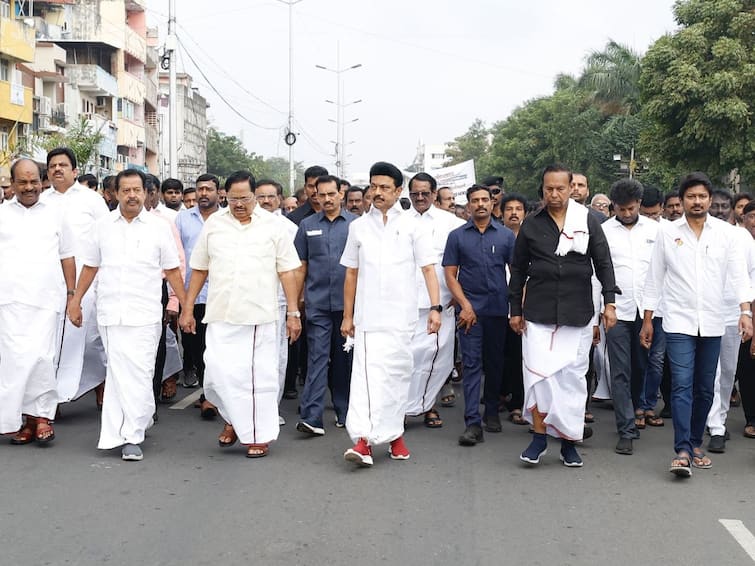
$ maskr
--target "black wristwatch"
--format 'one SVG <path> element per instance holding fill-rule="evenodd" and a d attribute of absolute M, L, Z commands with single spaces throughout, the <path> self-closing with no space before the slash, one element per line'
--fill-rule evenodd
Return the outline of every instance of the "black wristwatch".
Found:
<path fill-rule="evenodd" d="M 430 310 L 436 311 L 440 313 L 442 313 L 444 309 L 443 309 L 442 305 L 438 304 L 439 305 L 434 305 L 430 306 Z"/>

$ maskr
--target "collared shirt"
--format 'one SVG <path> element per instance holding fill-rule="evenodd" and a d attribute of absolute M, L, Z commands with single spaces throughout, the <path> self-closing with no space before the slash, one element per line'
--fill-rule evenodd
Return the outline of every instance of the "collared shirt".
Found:
<path fill-rule="evenodd" d="M 253 209 L 251 222 L 243 225 L 231 214 L 231 210 L 226 208 L 208 218 L 197 240 L 190 259 L 191 269 L 208 270 L 209 285 L 204 322 L 223 322 L 240 325 L 255 325 L 275 322 L 278 318 L 278 305 L 277 296 L 279 280 L 278 273 L 294 270 L 301 266 L 292 239 L 286 231 L 282 230 L 278 218 L 257 205 Z"/>
<path fill-rule="evenodd" d="M 198 206 L 181 211 L 176 217 L 175 224 L 179 232 L 184 251 L 187 258 L 190 258 L 197 240 L 205 223 Z M 196 300 L 196 304 L 206 304 L 209 278 L 205 282 Z M 190 264 L 186 266 L 185 287 L 188 291 L 192 270 Z"/>
<path fill-rule="evenodd" d="M 176 246 L 179 258 L 179 270 L 183 281 L 186 271 L 186 257 L 182 242 L 176 225 L 167 217 L 154 207 L 149 212 L 167 223 L 169 227 Z M 168 289 L 169 295 L 168 302 L 166 306 L 166 310 L 174 312 L 179 312 L 180 305 L 178 298 L 170 284 L 168 284 Z"/>
<path fill-rule="evenodd" d="M 733 224 L 733 234 L 738 244 L 742 250 L 748 275 L 752 289 L 750 296 L 755 300 L 755 240 L 747 229 Z M 741 311 L 736 290 L 733 285 L 730 285 L 727 280 L 727 284 L 724 290 L 725 317 L 725 322 L 726 326 L 737 326 Z"/>
<path fill-rule="evenodd" d="M 506 316 L 508 312 L 508 287 L 506 281 L 506 265 L 511 263 L 516 238 L 511 230 L 500 223 L 491 220 L 482 233 L 471 219 L 449 234 L 443 259 L 443 266 L 458 266 L 458 280 L 466 297 L 478 316 Z"/>
<path fill-rule="evenodd" d="M 181 211 L 186 210 L 182 203 L 178 209 L 173 209 L 166 206 L 164 202 L 159 202 L 155 208 L 158 212 L 162 214 L 170 220 L 170 221 L 175 222 L 176 217 Z"/>
<path fill-rule="evenodd" d="M 125 219 L 118 208 L 97 221 L 83 248 L 81 260 L 84 265 L 98 268 L 97 319 L 100 326 L 143 326 L 160 322 L 162 318 L 162 287 L 163 271 L 180 267 L 178 251 L 169 225 L 164 220 L 142 208 L 138 215 L 130 222 Z"/>
<path fill-rule="evenodd" d="M 66 287 L 60 260 L 73 257 L 73 235 L 63 216 L 61 210 L 39 200 L 35 205 L 27 208 L 17 202 L 10 202 L 0 208 L 0 292 L 0 304 L 18 303 L 63 312 L 66 304 Z"/>
<path fill-rule="evenodd" d="M 527 216 L 522 223 L 514 249 L 509 288 L 510 316 L 523 316 L 527 320 L 541 324 L 583 327 L 589 324 L 595 313 L 593 302 L 591 278 L 594 271 L 602 286 L 602 294 L 606 303 L 614 303 L 617 290 L 608 244 L 599 222 L 592 214 L 587 215 L 589 241 L 586 255 L 572 252 L 562 256 L 555 255 L 561 232 L 548 212 L 546 207 L 538 212 Z M 525 283 L 527 288 L 522 305 Z"/>
<path fill-rule="evenodd" d="M 59 207 L 63 212 L 66 220 L 72 231 L 74 239 L 74 255 L 78 258 L 81 254 L 90 236 L 91 231 L 96 221 L 105 216 L 110 212 L 103 198 L 95 191 L 83 186 L 75 182 L 64 194 L 52 188 L 45 191 L 40 195 L 40 200 L 53 206 Z M 77 261 L 77 271 L 81 266 L 81 261 Z"/>
<path fill-rule="evenodd" d="M 452 295 L 446 284 L 442 262 L 448 237 L 452 231 L 465 223 L 463 219 L 456 217 L 454 214 L 432 206 L 422 214 L 412 208 L 407 211 L 421 226 L 425 226 L 430 233 L 435 254 L 435 268 L 440 290 L 440 304 L 445 306 L 452 300 Z M 422 271 L 417 269 L 417 285 L 418 303 L 420 309 L 427 309 L 432 306 Z"/>
<path fill-rule="evenodd" d="M 387 223 L 383 223 L 383 213 L 375 207 L 350 223 L 348 237 L 340 263 L 346 267 L 358 269 L 357 285 L 354 314 L 354 325 L 361 331 L 405 329 L 416 323 L 418 316 L 418 305 L 417 294 L 409 291 L 416 287 L 416 268 L 434 264 L 436 260 L 429 232 L 410 215 L 405 212 L 398 202 L 387 212 Z"/>
<path fill-rule="evenodd" d="M 650 261 L 652 251 L 660 224 L 655 221 L 640 215 L 637 221 L 630 229 L 619 222 L 616 218 L 612 218 L 603 223 L 602 227 L 609 245 L 615 275 L 616 283 L 622 291 L 621 295 L 616 295 L 616 313 L 618 320 L 627 321 L 634 321 L 638 315 L 642 316 L 642 293 Z"/>
<path fill-rule="evenodd" d="M 280 226 L 284 229 L 289 236 L 293 243 L 298 230 L 298 226 L 289 220 L 282 214 L 278 213 L 279 209 L 271 213 L 278 222 Z M 279 280 L 278 287 L 278 303 L 279 307 L 287 306 L 287 301 L 282 283 Z"/>
<path fill-rule="evenodd" d="M 300 259 L 307 264 L 305 284 L 305 303 L 307 311 L 326 311 L 331 312 L 342 311 L 344 307 L 343 297 L 345 273 L 346 268 L 339 263 L 346 244 L 350 223 L 358 217 L 342 208 L 339 214 L 331 221 L 322 211 L 306 218 L 300 224 L 294 242 Z"/>
<path fill-rule="evenodd" d="M 654 311 L 661 302 L 663 309 L 663 328 L 665 332 L 707 337 L 723 336 L 725 328 L 725 305 L 723 289 L 730 285 L 735 292 L 737 304 L 753 300 L 751 285 L 745 269 L 744 250 L 733 232 L 736 228 L 721 220 L 707 215 L 699 240 L 684 216 L 670 223 L 660 225 L 643 294 L 644 309 Z"/>
<path fill-rule="evenodd" d="M 298 207 L 288 214 L 287 218 L 298 226 L 302 220 L 316 213 L 308 199 L 304 204 Z"/>

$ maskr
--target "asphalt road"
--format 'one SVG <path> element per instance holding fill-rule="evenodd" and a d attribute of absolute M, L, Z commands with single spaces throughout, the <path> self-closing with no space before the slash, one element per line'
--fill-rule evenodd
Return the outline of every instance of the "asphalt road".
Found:
<path fill-rule="evenodd" d="M 284 401 L 283 413 L 289 421 L 266 459 L 246 459 L 242 447 L 221 450 L 216 442 L 222 424 L 200 420 L 197 409 L 172 410 L 161 406 L 159 423 L 147 434 L 144 462 L 121 462 L 119 451 L 97 451 L 98 415 L 91 395 L 64 408 L 52 447 L 13 446 L 0 438 L 0 565 L 229 565 L 242 564 L 271 565 L 412 564 L 437 565 L 632 565 L 649 563 L 669 565 L 747 565 L 754 561 L 718 519 L 738 520 L 755 532 L 755 512 L 750 484 L 755 466 L 755 441 L 742 438 L 742 409 L 732 409 L 729 425 L 733 435 L 725 455 L 712 455 L 714 468 L 694 471 L 691 480 L 676 480 L 667 470 L 672 454 L 672 426 L 644 430 L 632 456 L 616 456 L 612 411 L 595 406 L 595 435 L 580 448 L 585 468 L 567 469 L 558 462 L 558 443 L 554 442 L 539 468 L 525 468 L 517 456 L 530 440 L 527 428 L 505 422 L 501 434 L 487 434 L 485 443 L 472 448 L 459 447 L 455 441 L 463 429 L 461 399 L 455 408 L 442 410 L 443 429 L 427 430 L 417 418 L 409 423 L 406 438 L 413 457 L 408 461 L 390 461 L 384 447 L 378 448 L 372 469 L 358 469 L 343 461 L 342 453 L 350 444 L 346 432 L 331 425 L 323 438 L 304 438 L 294 429 L 296 401 Z"/>

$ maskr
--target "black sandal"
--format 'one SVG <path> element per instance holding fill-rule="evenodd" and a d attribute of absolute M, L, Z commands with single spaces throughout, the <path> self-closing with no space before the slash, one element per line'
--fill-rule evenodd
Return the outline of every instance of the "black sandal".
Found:
<path fill-rule="evenodd" d="M 439 414 L 436 410 L 430 410 L 425 413 L 424 418 L 424 425 L 429 428 L 439 428 L 443 426 L 443 422 Z"/>

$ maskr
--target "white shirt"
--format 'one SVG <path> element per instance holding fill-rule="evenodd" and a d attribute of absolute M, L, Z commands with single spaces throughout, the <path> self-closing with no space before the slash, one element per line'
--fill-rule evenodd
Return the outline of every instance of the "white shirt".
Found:
<path fill-rule="evenodd" d="M 61 264 L 62 259 L 73 257 L 73 238 L 70 228 L 64 221 L 61 211 L 40 201 L 28 208 L 15 201 L 10 201 L 0 208 L 0 300 L 1 305 L 16 303 L 63 312 L 66 304 L 66 287 Z"/>
<path fill-rule="evenodd" d="M 78 258 L 83 250 L 83 246 L 88 240 L 93 226 L 96 221 L 109 213 L 107 205 L 102 197 L 95 191 L 81 185 L 77 181 L 64 193 L 59 192 L 53 188 L 45 191 L 40 195 L 40 200 L 52 206 L 59 207 L 63 212 L 66 220 L 72 231 L 74 239 L 74 255 Z M 82 266 L 77 262 L 77 271 Z"/>
<path fill-rule="evenodd" d="M 163 202 L 159 202 L 155 208 L 157 211 L 172 222 L 174 223 L 177 216 L 180 211 L 185 209 L 182 203 L 178 210 L 175 210 L 166 206 Z"/>
<path fill-rule="evenodd" d="M 442 260 L 448 236 L 451 231 L 465 224 L 464 220 L 448 212 L 431 205 L 428 210 L 422 214 L 418 213 L 413 207 L 405 213 L 411 216 L 430 233 L 435 256 L 435 269 L 440 291 L 440 304 L 445 307 L 451 300 L 452 295 L 445 281 L 444 270 L 442 266 Z M 427 309 L 432 306 L 422 271 L 417 269 L 417 287 L 418 305 L 420 309 Z"/>
<path fill-rule="evenodd" d="M 724 287 L 730 284 L 735 291 L 738 303 L 750 302 L 753 297 L 750 283 L 746 271 L 742 249 L 733 233 L 734 227 L 708 214 L 699 241 L 689 226 L 685 216 L 670 223 L 660 224 L 643 294 L 643 309 L 654 311 L 661 301 L 662 290 L 663 328 L 665 332 L 707 337 L 723 336 L 725 327 Z"/>
<path fill-rule="evenodd" d="M 276 209 L 276 212 L 271 213 L 278 221 L 283 228 L 288 234 L 293 242 L 298 230 L 298 226 L 284 216 L 280 214 L 280 209 Z M 279 307 L 287 305 L 287 300 L 281 283 L 279 281 L 278 288 L 278 303 Z"/>
<path fill-rule="evenodd" d="M 349 233 L 340 263 L 348 268 L 358 268 L 354 315 L 354 326 L 360 331 L 406 329 L 415 324 L 418 317 L 418 304 L 417 293 L 409 291 L 416 289 L 416 268 L 434 264 L 438 260 L 429 232 L 414 219 L 412 215 L 404 211 L 397 202 L 388 212 L 385 225 L 382 212 L 375 207 L 349 224 Z"/>
<path fill-rule="evenodd" d="M 751 293 L 750 297 L 755 298 L 755 241 L 748 230 L 740 226 L 733 225 L 733 235 L 737 243 L 741 248 L 745 261 L 747 272 L 750 278 L 750 283 L 754 290 Z M 740 315 L 740 303 L 737 299 L 737 293 L 735 288 L 727 283 L 724 290 L 724 316 L 726 326 L 737 326 Z"/>
<path fill-rule="evenodd" d="M 143 326 L 160 322 L 162 318 L 162 288 L 163 270 L 178 268 L 180 264 L 177 247 L 169 225 L 165 220 L 143 209 L 130 223 L 121 215 L 120 207 L 97 221 L 83 248 L 81 260 L 85 266 L 99 267 L 98 274 L 97 315 L 99 326 Z"/>
<path fill-rule="evenodd" d="M 624 321 L 634 321 L 638 315 L 642 316 L 642 293 L 648 270 L 652 251 L 660 224 L 655 221 L 640 215 L 637 221 L 630 229 L 625 226 L 614 217 L 609 219 L 601 225 L 609 245 L 615 275 L 616 283 L 621 290 L 622 294 L 616 296 L 616 314 L 618 319 Z"/>
<path fill-rule="evenodd" d="M 278 273 L 297 269 L 301 264 L 289 232 L 283 229 L 279 219 L 258 205 L 253 208 L 251 223 L 242 224 L 232 216 L 230 208 L 222 209 L 207 219 L 194 247 L 190 261 L 191 268 L 208 271 L 209 284 L 204 323 L 221 322 L 242 325 L 255 325 L 275 322 L 278 318 L 278 304 L 277 297 L 279 281 Z"/>

